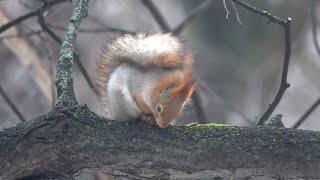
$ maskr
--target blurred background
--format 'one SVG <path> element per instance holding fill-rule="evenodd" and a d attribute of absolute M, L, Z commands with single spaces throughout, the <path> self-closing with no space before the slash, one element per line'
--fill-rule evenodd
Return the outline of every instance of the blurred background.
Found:
<path fill-rule="evenodd" d="M 231 3 L 227 1 L 227 6 L 231 13 L 229 18 L 226 18 L 226 11 L 222 0 L 213 0 L 209 7 L 193 20 L 181 33 L 181 37 L 194 53 L 196 71 L 199 77 L 201 97 L 201 103 L 204 108 L 204 113 L 209 122 L 217 122 L 247 126 L 253 123 L 261 116 L 273 99 L 279 87 L 284 54 L 284 33 L 281 26 L 271 23 L 266 19 L 237 6 L 241 24 L 237 19 L 235 10 Z M 54 101 L 54 79 L 55 63 L 58 58 L 60 45 L 40 29 L 37 16 L 24 22 L 0 35 L 0 84 L 7 95 L 15 104 L 24 117 L 28 120 L 50 110 Z M 273 114 L 282 114 L 285 127 L 291 127 L 302 115 L 320 96 L 320 81 L 319 77 L 320 65 L 320 59 L 312 42 L 310 7 L 310 1 L 292 0 L 265 0 L 263 1 L 246 1 L 253 5 L 285 19 L 288 15 L 293 19 L 292 26 L 292 51 L 288 77 L 288 81 L 291 85 Z M 96 61 L 102 46 L 121 34 L 117 31 L 110 31 L 110 27 L 133 32 L 161 32 L 159 26 L 146 7 L 138 0 L 90 0 L 89 16 L 81 25 L 81 31 L 77 39 L 75 48 L 80 55 L 80 59 L 91 79 L 95 79 Z M 171 28 L 177 27 L 191 11 L 200 4 L 202 0 L 153 0 L 155 4 L 163 15 Z M 9 0 L 0 2 L 0 25 L 18 17 L 42 5 L 40 0 Z M 78 67 L 74 66 L 74 78 L 76 94 L 79 102 L 87 105 L 94 111 L 103 115 L 103 107 L 99 102 L 96 96 L 86 82 Z M 48 25 L 61 37 L 73 7 L 71 2 L 59 4 L 45 13 L 45 18 Z M 18 118 L 0 95 L 0 128 L 13 126 L 21 121 Z M 320 130 L 320 107 L 301 125 L 301 129 Z M 183 124 L 197 121 L 197 117 L 191 102 L 185 109 L 183 116 L 176 123 Z M 320 15 L 320 1 L 315 8 Z M 320 24 L 320 18 L 316 21 Z"/>

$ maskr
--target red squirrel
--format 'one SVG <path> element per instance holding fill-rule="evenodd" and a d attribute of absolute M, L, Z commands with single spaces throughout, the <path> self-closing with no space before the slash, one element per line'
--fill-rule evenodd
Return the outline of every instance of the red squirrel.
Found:
<path fill-rule="evenodd" d="M 123 35 L 105 46 L 98 60 L 97 69 L 97 87 L 102 101 L 105 105 L 111 119 L 123 121 L 138 120 L 154 122 L 161 128 L 167 127 L 171 121 L 175 120 L 181 113 L 184 105 L 195 89 L 195 76 L 192 67 L 193 58 L 190 52 L 181 41 L 180 39 L 170 34 L 153 34 L 149 35 L 142 33 L 134 35 Z"/>

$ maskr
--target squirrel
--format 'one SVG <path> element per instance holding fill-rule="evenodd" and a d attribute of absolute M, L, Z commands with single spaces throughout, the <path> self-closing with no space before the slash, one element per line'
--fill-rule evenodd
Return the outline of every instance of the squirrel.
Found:
<path fill-rule="evenodd" d="M 193 58 L 191 53 L 185 46 L 180 39 L 170 34 L 150 34 L 138 33 L 134 35 L 128 34 L 120 36 L 104 47 L 98 59 L 97 68 L 96 83 L 100 98 L 105 105 L 111 119 L 123 121 L 140 120 L 155 123 L 161 128 L 165 128 L 180 115 L 185 103 L 191 96 L 195 88 L 195 76 L 192 67 Z"/>

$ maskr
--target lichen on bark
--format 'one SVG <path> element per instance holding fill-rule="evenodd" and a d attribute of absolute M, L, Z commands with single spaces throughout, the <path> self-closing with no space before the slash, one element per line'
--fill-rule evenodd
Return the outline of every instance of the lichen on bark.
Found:
<path fill-rule="evenodd" d="M 59 59 L 57 65 L 56 85 L 57 89 L 58 101 L 54 108 L 58 109 L 66 109 L 74 107 L 78 104 L 75 96 L 73 84 L 73 79 L 72 68 L 74 57 L 74 49 L 73 44 L 77 36 L 78 29 L 81 22 L 88 14 L 88 0 L 79 0 L 76 6 L 73 11 L 72 15 L 66 28 L 66 32 L 65 32 L 61 48 L 60 53 Z"/>

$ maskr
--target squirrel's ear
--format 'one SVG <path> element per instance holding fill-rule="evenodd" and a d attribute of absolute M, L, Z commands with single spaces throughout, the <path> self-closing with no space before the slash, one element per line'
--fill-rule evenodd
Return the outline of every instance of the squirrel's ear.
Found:
<path fill-rule="evenodd" d="M 160 98 L 163 100 L 167 99 L 169 94 L 169 91 L 177 86 L 176 83 L 171 82 L 167 84 L 164 89 L 161 90 L 160 94 Z"/>
<path fill-rule="evenodd" d="M 167 85 L 165 90 L 168 91 L 171 89 L 175 88 L 176 87 L 176 83 L 170 82 L 172 83 L 168 83 L 168 85 Z"/>

